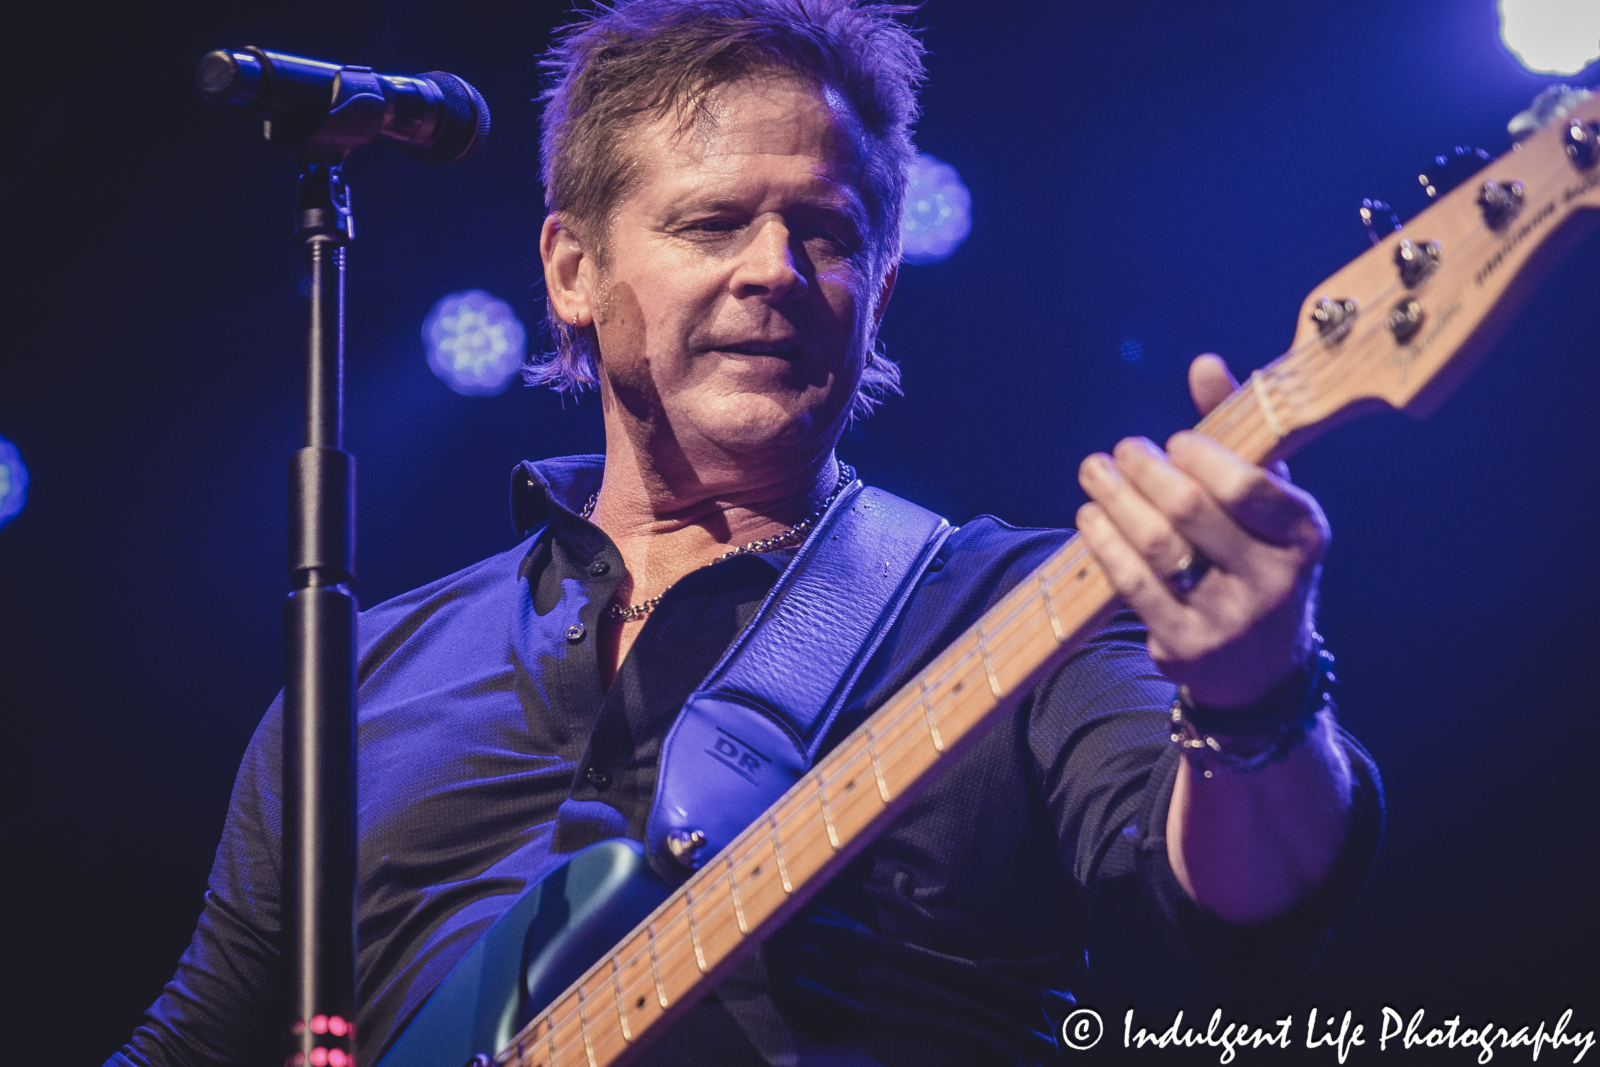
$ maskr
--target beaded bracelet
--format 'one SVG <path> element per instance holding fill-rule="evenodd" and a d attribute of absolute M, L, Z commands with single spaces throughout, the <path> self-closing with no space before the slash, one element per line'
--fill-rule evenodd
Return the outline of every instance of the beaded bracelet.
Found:
<path fill-rule="evenodd" d="M 1180 686 L 1170 710 L 1171 728 L 1170 738 L 1190 760 L 1193 767 L 1207 778 L 1214 777 L 1209 763 L 1234 773 L 1251 773 L 1284 759 L 1307 738 L 1321 712 L 1337 710 L 1328 688 L 1337 683 L 1331 670 L 1335 658 L 1324 648 L 1321 635 L 1313 633 L 1315 652 L 1291 676 L 1259 700 L 1242 708 L 1222 709 L 1195 704 L 1186 686 Z M 1262 746 L 1246 753 L 1225 749 L 1214 734 L 1254 739 Z"/>

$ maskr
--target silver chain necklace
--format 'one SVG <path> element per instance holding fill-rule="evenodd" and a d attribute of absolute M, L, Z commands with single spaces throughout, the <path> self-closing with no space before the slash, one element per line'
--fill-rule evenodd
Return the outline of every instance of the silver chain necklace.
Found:
<path fill-rule="evenodd" d="M 713 563 L 721 562 L 741 555 L 765 552 L 802 543 L 822 515 L 855 477 L 853 468 L 843 463 L 838 463 L 838 478 L 831 492 L 812 514 L 782 531 L 769 537 L 756 540 L 727 552 L 717 558 Z M 626 606 L 610 605 L 606 614 L 615 621 L 631 621 L 648 615 L 663 599 L 668 590 L 639 604 Z M 586 521 L 591 518 L 598 500 L 598 490 L 588 498 L 578 516 Z"/>

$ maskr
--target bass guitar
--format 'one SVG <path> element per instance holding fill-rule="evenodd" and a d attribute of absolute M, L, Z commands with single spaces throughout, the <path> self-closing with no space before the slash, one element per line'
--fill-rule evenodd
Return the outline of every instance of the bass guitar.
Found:
<path fill-rule="evenodd" d="M 1086 545 L 1074 537 L 796 783 L 781 799 L 680 886 L 670 887 L 651 873 L 638 842 L 617 840 L 595 845 L 525 893 L 466 956 L 410 1023 L 378 1067 L 608 1067 L 625 1064 L 712 987 L 902 812 L 923 785 L 1056 668 L 1117 609 L 1119 600 Z M 1255 463 L 1287 457 L 1329 427 L 1366 411 L 1390 406 L 1420 417 L 1434 408 L 1488 349 L 1533 283 L 1600 208 L 1600 95 L 1576 103 L 1313 290 L 1301 306 L 1294 343 L 1200 422 L 1197 428 Z"/>

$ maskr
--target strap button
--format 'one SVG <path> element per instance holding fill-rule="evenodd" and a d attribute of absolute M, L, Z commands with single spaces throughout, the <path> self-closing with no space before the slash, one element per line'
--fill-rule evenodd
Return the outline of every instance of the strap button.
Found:
<path fill-rule="evenodd" d="M 588 566 L 588 573 L 592 576 L 597 577 L 605 575 L 609 570 L 609 565 L 605 560 L 597 559 Z"/>
<path fill-rule="evenodd" d="M 570 642 L 576 643 L 582 640 L 586 634 L 586 630 L 582 623 L 575 623 L 566 629 L 565 634 L 566 639 Z"/>

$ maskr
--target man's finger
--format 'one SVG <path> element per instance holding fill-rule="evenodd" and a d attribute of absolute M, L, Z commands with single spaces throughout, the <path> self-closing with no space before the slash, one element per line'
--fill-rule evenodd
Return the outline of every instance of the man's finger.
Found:
<path fill-rule="evenodd" d="M 1239 525 L 1255 537 L 1276 545 L 1300 545 L 1327 540 L 1326 522 L 1313 498 L 1287 481 L 1247 461 L 1211 438 L 1185 430 L 1168 440 L 1168 454 L 1174 467 L 1197 480 Z M 1180 530 L 1187 532 L 1180 521 Z"/>
<path fill-rule="evenodd" d="M 1155 447 L 1144 441 L 1124 441 L 1117 446 L 1117 459 L 1095 454 L 1084 461 L 1079 481 L 1120 534 L 1157 574 L 1168 574 L 1182 567 L 1186 557 L 1192 557 L 1195 546 L 1160 509 L 1161 496 L 1173 497 L 1173 490 L 1152 492 L 1150 483 L 1187 478 L 1162 461 L 1148 457 L 1147 452 Z M 1124 465 L 1123 458 L 1127 457 L 1132 461 Z M 1213 504 L 1212 509 L 1220 514 L 1220 509 Z"/>
<path fill-rule="evenodd" d="M 1106 508 L 1112 520 L 1157 569 L 1167 573 L 1179 567 L 1192 547 L 1226 569 L 1233 569 L 1251 549 L 1251 537 L 1197 478 L 1173 465 L 1158 447 L 1143 438 L 1129 438 L 1119 443 L 1115 451 L 1117 469 L 1126 477 L 1131 493 L 1092 495 Z"/>
<path fill-rule="evenodd" d="M 1176 628 L 1186 622 L 1182 617 L 1186 609 L 1147 560 L 1129 543 L 1101 505 L 1091 502 L 1078 509 L 1077 528 L 1099 562 L 1111 585 L 1152 631 Z"/>
<path fill-rule="evenodd" d="M 1188 383 L 1192 398 L 1201 415 L 1205 416 L 1240 386 L 1222 359 L 1214 353 L 1206 353 L 1193 360 L 1188 370 Z"/>

